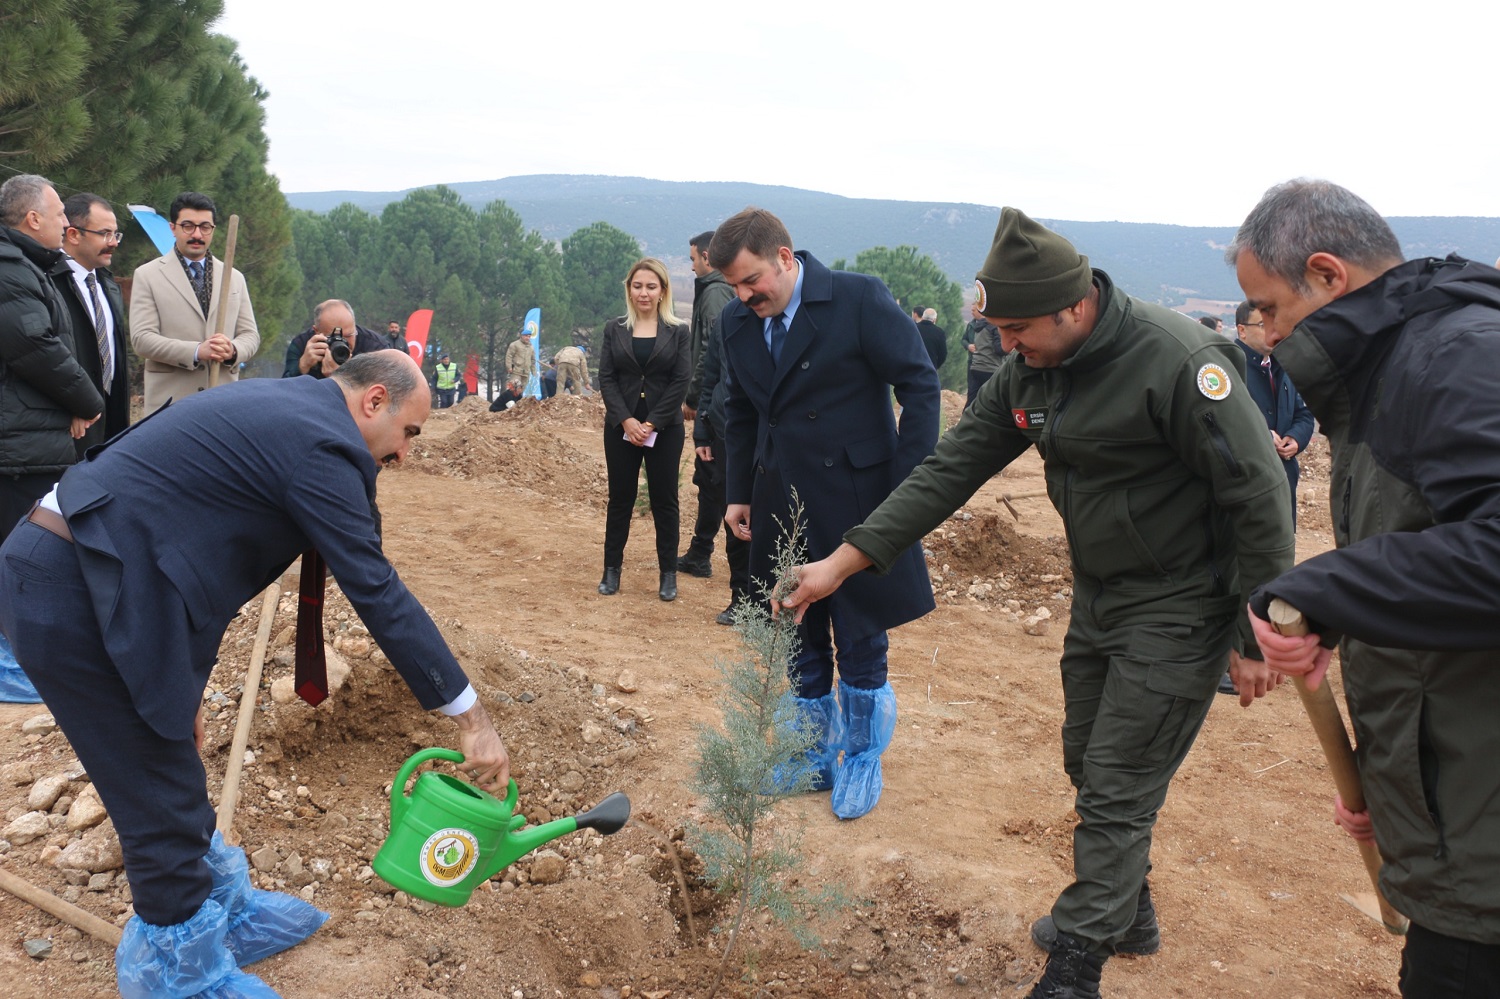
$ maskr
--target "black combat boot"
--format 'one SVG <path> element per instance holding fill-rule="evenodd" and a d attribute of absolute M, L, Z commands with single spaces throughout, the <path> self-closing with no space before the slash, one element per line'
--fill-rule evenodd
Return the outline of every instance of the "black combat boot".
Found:
<path fill-rule="evenodd" d="M 677 573 L 672 571 L 661 571 L 659 581 L 659 598 L 663 601 L 674 601 L 677 596 Z"/>
<path fill-rule="evenodd" d="M 621 567 L 606 567 L 597 591 L 602 595 L 613 595 L 617 593 L 620 585 Z"/>
<path fill-rule="evenodd" d="M 1159 927 L 1150 892 L 1149 881 L 1144 881 L 1138 897 L 1136 913 L 1131 925 L 1115 948 L 1115 953 L 1120 955 L 1145 956 L 1157 953 L 1161 945 Z M 1031 938 L 1039 948 L 1050 953 L 1054 946 L 1058 932 L 1051 916 L 1046 915 L 1033 922 L 1031 929 Z"/>
<path fill-rule="evenodd" d="M 705 553 L 698 549 L 695 543 L 690 545 L 689 550 L 678 557 L 676 570 L 698 578 L 712 578 L 711 552 Z"/>
<path fill-rule="evenodd" d="M 1100 999 L 1100 984 L 1105 957 L 1091 953 L 1084 941 L 1064 932 L 1058 932 L 1043 975 L 1030 992 L 1028 999 Z"/>

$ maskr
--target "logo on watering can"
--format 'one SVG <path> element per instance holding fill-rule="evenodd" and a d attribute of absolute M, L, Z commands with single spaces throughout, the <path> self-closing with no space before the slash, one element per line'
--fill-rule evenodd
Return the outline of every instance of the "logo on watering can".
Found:
<path fill-rule="evenodd" d="M 461 882 L 474 868 L 479 858 L 479 845 L 473 834 L 467 830 L 459 828 L 446 828 L 434 832 L 423 845 L 421 852 L 420 868 L 425 879 L 433 885 L 446 888 Z"/>

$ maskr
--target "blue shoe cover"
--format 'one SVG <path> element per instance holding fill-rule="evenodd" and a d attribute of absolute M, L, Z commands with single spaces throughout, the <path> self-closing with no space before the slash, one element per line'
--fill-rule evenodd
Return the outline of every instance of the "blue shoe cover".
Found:
<path fill-rule="evenodd" d="M 855 819 L 875 808 L 882 790 L 881 755 L 889 746 L 894 734 L 897 712 L 894 692 L 888 683 L 872 690 L 851 687 L 841 680 L 838 684 L 845 734 L 843 765 L 835 772 L 831 802 L 832 810 L 840 819 Z"/>
<path fill-rule="evenodd" d="M 186 922 L 164 926 L 148 924 L 135 915 L 127 923 L 116 951 L 117 986 L 124 999 L 281 999 L 275 991 L 258 978 L 239 971 L 224 941 L 228 919 L 223 908 L 210 898 Z"/>
<path fill-rule="evenodd" d="M 782 793 L 788 792 L 807 771 L 812 770 L 811 785 L 806 789 L 813 792 L 826 791 L 833 785 L 838 756 L 843 744 L 843 725 L 835 695 L 831 692 L 819 698 L 792 698 L 795 709 L 795 724 L 809 726 L 816 737 L 816 742 L 804 756 L 775 768 L 772 777 L 773 788 Z"/>
<path fill-rule="evenodd" d="M 0 702 L 21 703 L 40 703 L 42 699 L 15 659 L 8 641 L 4 635 L 0 635 Z"/>
<path fill-rule="evenodd" d="M 239 966 L 249 965 L 294 946 L 311 936 L 330 916 L 299 898 L 282 893 L 252 888 L 249 880 L 247 859 L 242 849 L 224 844 L 221 834 L 216 831 L 205 859 L 210 868 L 213 885 L 210 898 L 225 909 L 228 922 L 225 943 Z"/>

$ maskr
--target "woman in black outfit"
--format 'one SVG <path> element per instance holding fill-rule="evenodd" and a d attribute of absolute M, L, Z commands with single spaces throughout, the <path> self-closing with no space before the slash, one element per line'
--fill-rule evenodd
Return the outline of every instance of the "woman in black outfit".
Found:
<path fill-rule="evenodd" d="M 691 378 L 690 325 L 675 316 L 667 269 L 660 261 L 647 257 L 633 265 L 625 282 L 627 314 L 608 321 L 603 332 L 599 365 L 599 388 L 606 406 L 604 449 L 608 478 L 608 499 L 604 553 L 604 574 L 598 589 L 605 596 L 618 592 L 624 553 L 638 490 L 639 471 L 644 461 L 651 509 L 655 525 L 660 599 L 667 602 L 677 597 L 676 565 L 679 537 L 678 474 L 684 439 L 682 408 Z"/>

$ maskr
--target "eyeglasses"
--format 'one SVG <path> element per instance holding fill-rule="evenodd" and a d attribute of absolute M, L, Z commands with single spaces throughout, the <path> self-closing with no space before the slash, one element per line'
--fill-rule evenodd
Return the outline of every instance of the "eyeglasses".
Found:
<path fill-rule="evenodd" d="M 1264 327 L 1264 322 L 1246 323 L 1241 323 L 1240 326 L 1253 327 Z"/>
<path fill-rule="evenodd" d="M 213 222 L 195 223 L 186 221 L 182 221 L 175 224 L 177 228 L 186 234 L 191 234 L 196 230 L 206 235 L 211 234 L 216 227 Z"/>
<path fill-rule="evenodd" d="M 103 237 L 106 242 L 121 243 L 125 236 L 125 232 L 118 230 L 97 230 L 73 226 L 77 231 L 94 234 Z"/>

